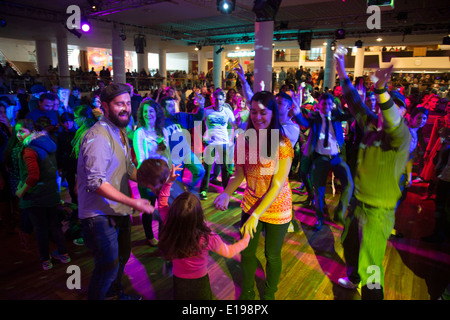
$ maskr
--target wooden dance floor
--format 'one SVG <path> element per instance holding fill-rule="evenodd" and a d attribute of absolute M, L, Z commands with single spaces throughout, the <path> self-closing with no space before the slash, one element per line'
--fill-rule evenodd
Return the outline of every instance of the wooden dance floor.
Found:
<path fill-rule="evenodd" d="M 396 229 L 403 234 L 403 238 L 391 238 L 388 244 L 384 261 L 385 274 L 385 300 L 433 300 L 439 297 L 450 280 L 450 243 L 434 244 L 424 242 L 419 239 L 430 234 L 434 223 L 434 200 L 421 200 L 426 192 L 426 184 L 412 186 L 407 199 L 400 207 L 396 221 Z M 287 234 L 282 252 L 283 268 L 276 300 L 357 300 L 361 298 L 357 290 L 342 289 L 336 281 L 345 275 L 345 265 L 340 237 L 343 227 L 328 220 L 322 230 L 318 232 L 311 230 L 315 220 L 313 210 L 300 204 L 307 196 L 293 193 L 293 204 L 295 212 L 296 231 Z M 2 232 L 0 268 L 0 300 L 85 300 L 90 277 L 94 266 L 92 257 L 88 249 L 68 242 L 69 252 L 73 262 L 68 264 L 54 263 L 53 269 L 46 271 L 41 269 L 35 238 L 31 238 L 28 249 L 22 246 L 18 234 Z M 132 255 L 126 267 L 123 281 L 125 292 L 141 294 L 145 300 L 172 300 L 172 279 L 164 267 L 164 260 L 159 256 L 158 249 L 147 246 L 139 213 L 132 216 Z M 239 296 L 241 284 L 240 256 L 228 259 L 211 252 L 209 262 L 209 275 L 215 300 L 235 300 Z M 233 242 L 239 237 L 240 205 L 243 189 L 231 200 L 229 208 L 226 212 L 217 211 L 213 206 L 213 201 L 222 188 L 211 184 L 207 200 L 202 202 L 211 228 L 223 237 L 224 241 Z M 70 265 L 78 265 L 81 272 L 81 289 L 68 290 L 66 283 L 69 276 L 66 269 Z M 263 252 L 264 238 L 261 237 L 257 254 L 260 262 L 256 275 L 257 290 L 263 292 L 265 260 Z M 339 194 L 339 186 L 334 197 L 330 183 L 327 188 L 327 203 L 330 213 L 336 204 Z M 294 180 L 290 186 L 295 187 L 300 184 Z M 157 225 L 154 221 L 153 228 L 157 236 Z M 137 191 L 134 184 L 132 190 Z"/>

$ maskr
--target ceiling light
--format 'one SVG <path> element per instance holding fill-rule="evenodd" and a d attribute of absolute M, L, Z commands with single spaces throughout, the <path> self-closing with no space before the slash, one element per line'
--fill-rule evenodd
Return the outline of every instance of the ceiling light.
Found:
<path fill-rule="evenodd" d="M 376 39 L 376 41 L 381 42 L 382 40 L 382 38 L 380 37 Z"/>
<path fill-rule="evenodd" d="M 235 0 L 217 0 L 217 10 L 222 13 L 227 14 L 228 14 L 234 11 L 235 7 Z"/>

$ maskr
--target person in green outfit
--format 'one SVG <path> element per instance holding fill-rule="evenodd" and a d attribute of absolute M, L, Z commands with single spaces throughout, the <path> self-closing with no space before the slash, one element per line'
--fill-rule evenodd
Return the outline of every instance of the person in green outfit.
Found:
<path fill-rule="evenodd" d="M 352 290 L 361 285 L 361 299 L 384 299 L 384 271 L 382 265 L 388 239 L 394 226 L 395 218 L 395 209 L 401 196 L 399 180 L 405 170 L 408 159 L 411 136 L 406 122 L 402 117 L 397 106 L 385 87 L 394 66 L 384 69 L 380 69 L 375 72 L 374 89 L 380 108 L 378 114 L 371 111 L 361 99 L 357 91 L 349 79 L 345 70 L 344 55 L 338 51 L 334 56 L 339 77 L 345 100 L 363 133 L 363 137 L 359 146 L 356 173 L 354 180 L 354 199 L 346 218 L 342 239 L 347 270 L 347 277 L 338 279 L 339 285 Z"/>

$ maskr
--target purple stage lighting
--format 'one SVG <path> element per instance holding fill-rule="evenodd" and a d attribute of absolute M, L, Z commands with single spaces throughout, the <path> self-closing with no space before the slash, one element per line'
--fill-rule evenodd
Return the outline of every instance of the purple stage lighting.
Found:
<path fill-rule="evenodd" d="M 87 23 L 82 23 L 82 24 L 81 28 L 83 32 L 89 32 L 90 30 L 90 25 Z"/>

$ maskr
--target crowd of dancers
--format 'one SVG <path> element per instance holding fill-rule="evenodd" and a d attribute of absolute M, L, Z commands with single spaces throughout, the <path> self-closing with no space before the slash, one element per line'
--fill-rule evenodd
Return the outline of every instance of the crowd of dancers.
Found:
<path fill-rule="evenodd" d="M 27 101 L 19 97 L 18 107 L 8 113 L 9 103 L 0 103 L 0 124 L 2 160 L 1 190 L 2 222 L 12 222 L 19 215 L 21 234 L 36 234 L 41 265 L 44 270 L 52 269 L 52 258 L 68 264 L 71 260 L 58 210 L 61 206 L 61 181 L 66 181 L 73 208 L 68 229 L 75 244 L 84 245 L 91 251 L 95 267 L 89 284 L 88 299 L 141 299 L 123 292 L 122 276 L 131 252 L 131 213 L 141 212 L 145 236 L 150 246 L 157 246 L 173 272 L 173 299 L 204 300 L 212 298 L 207 262 L 209 250 L 229 258 L 241 254 L 242 285 L 240 300 L 255 299 L 256 252 L 262 231 L 265 240 L 266 275 L 263 299 L 274 300 L 282 270 L 282 250 L 285 236 L 293 221 L 292 192 L 305 192 L 308 198 L 302 205 L 314 207 L 316 218 L 315 231 L 320 232 L 327 214 L 326 185 L 331 177 L 341 184 L 339 201 L 330 218 L 344 226 L 342 237 L 347 276 L 337 281 L 341 286 L 351 289 L 361 287 L 362 299 L 384 299 L 384 273 L 382 264 L 388 239 L 394 228 L 396 210 L 413 183 L 428 181 L 429 197 L 436 197 L 436 226 L 433 234 L 423 240 L 442 242 L 448 237 L 450 167 L 449 163 L 450 103 L 431 91 L 422 93 L 421 100 L 406 96 L 392 84 L 392 67 L 376 71 L 371 79 L 364 77 L 350 78 L 346 72 L 343 55 L 337 52 L 335 58 L 339 83 L 335 88 L 316 94 L 310 84 L 300 81 L 298 86 L 282 85 L 276 95 L 248 82 L 241 66 L 235 70 L 243 87 L 241 91 L 209 87 L 194 88 L 189 96 L 182 96 L 173 88 L 163 86 L 150 97 L 141 98 L 130 84 L 112 83 L 95 90 L 89 104 L 81 104 L 80 89 L 67 90 L 57 87 L 51 92 L 39 85 L 32 87 L 33 97 Z M 202 205 L 212 194 L 208 192 L 210 181 L 219 181 L 224 190 L 214 197 L 213 206 L 218 210 L 227 211 L 231 196 L 243 185 L 241 239 L 230 245 L 208 226 Z M 372 284 L 370 269 L 373 265 L 381 269 L 381 277 Z M 129 180 L 137 182 L 140 197 L 132 196 Z M 301 180 L 302 187 L 292 190 L 288 178 Z M 49 252 L 49 238 L 56 243 L 57 251 Z M 154 234 L 152 224 L 158 222 L 158 235 Z M 420 173 L 413 181 L 413 172 Z"/>

